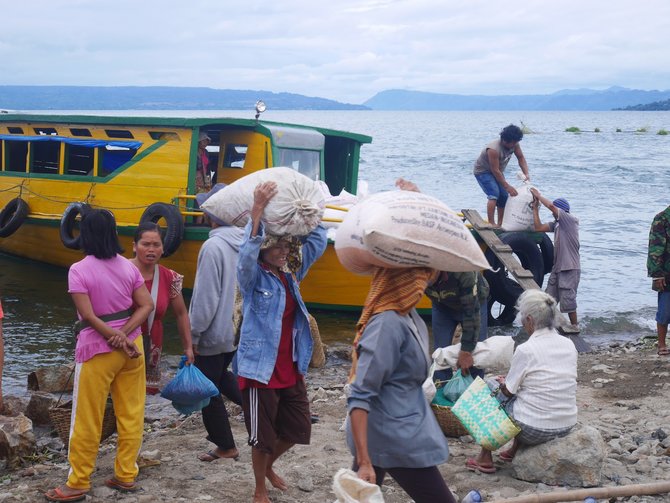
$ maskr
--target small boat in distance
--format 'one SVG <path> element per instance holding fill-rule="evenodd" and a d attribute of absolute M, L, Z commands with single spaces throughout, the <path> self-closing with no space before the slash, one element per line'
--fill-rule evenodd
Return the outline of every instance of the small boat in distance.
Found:
<path fill-rule="evenodd" d="M 210 229 L 199 222 L 195 201 L 198 137 L 204 132 L 212 140 L 207 149 L 213 182 L 231 183 L 252 172 L 277 166 L 288 166 L 313 179 L 324 181 L 334 195 L 343 190 L 356 195 L 361 146 L 373 140 L 369 136 L 324 128 L 259 120 L 234 118 L 182 118 L 67 115 L 42 115 L 2 113 L 0 120 L 0 251 L 10 254 L 65 267 L 80 259 L 77 223 L 86 206 L 109 209 L 116 217 L 120 238 L 128 257 L 132 252 L 132 236 L 140 221 L 153 220 L 166 228 L 164 265 L 185 275 L 185 288 L 192 288 L 198 252 Z M 303 297 L 310 307 L 340 310 L 357 310 L 363 305 L 370 278 L 349 273 L 339 263 L 331 242 L 325 254 L 313 267 L 301 287 Z"/>

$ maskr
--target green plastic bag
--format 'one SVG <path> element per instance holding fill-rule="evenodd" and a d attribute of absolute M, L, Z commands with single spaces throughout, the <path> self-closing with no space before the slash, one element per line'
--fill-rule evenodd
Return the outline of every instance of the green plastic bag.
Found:
<path fill-rule="evenodd" d="M 474 380 L 471 375 L 463 376 L 460 369 L 458 369 L 451 379 L 447 381 L 442 390 L 443 396 L 448 400 L 455 403 L 458 399 Z"/>

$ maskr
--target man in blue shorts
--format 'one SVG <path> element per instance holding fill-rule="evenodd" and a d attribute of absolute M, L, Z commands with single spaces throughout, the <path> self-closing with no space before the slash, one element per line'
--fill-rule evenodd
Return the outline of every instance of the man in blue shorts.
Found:
<path fill-rule="evenodd" d="M 666 344 L 666 338 L 670 316 L 670 205 L 665 210 L 657 214 L 654 218 L 650 229 L 647 266 L 648 276 L 652 278 L 652 289 L 658 292 L 658 309 L 656 315 L 658 342 L 657 354 L 661 356 L 668 356 L 670 352 Z"/>
<path fill-rule="evenodd" d="M 512 155 L 516 156 L 519 165 L 527 180 L 530 180 L 527 164 L 519 143 L 523 137 L 523 131 L 517 126 L 510 124 L 500 132 L 500 138 L 491 142 L 484 147 L 475 163 L 473 172 L 477 181 L 487 196 L 487 217 L 490 224 L 501 227 L 504 211 L 508 195 L 514 196 L 518 194 L 515 188 L 510 185 L 506 180 L 503 173 Z M 498 219 L 496 224 L 494 217 L 496 205 L 498 209 Z"/>

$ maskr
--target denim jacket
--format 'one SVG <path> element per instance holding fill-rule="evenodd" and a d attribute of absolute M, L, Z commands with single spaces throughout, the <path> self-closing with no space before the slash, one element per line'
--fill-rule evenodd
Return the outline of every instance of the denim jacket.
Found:
<path fill-rule="evenodd" d="M 280 279 L 271 272 L 261 267 L 258 261 L 261 247 L 265 237 L 265 231 L 262 223 L 256 236 L 251 238 L 252 221 L 246 225 L 244 240 L 239 252 L 237 271 L 239 287 L 243 297 L 243 319 L 238 350 L 236 354 L 238 375 L 267 384 L 271 378 L 276 362 L 281 335 L 283 313 L 285 308 L 286 291 Z M 304 239 L 302 249 L 302 266 L 294 275 L 285 273 L 291 291 L 299 307 L 296 312 L 293 330 L 293 356 L 300 374 L 305 375 L 311 358 L 313 344 L 307 316 L 307 311 L 299 291 L 299 283 L 306 275 L 309 268 L 324 252 L 327 244 L 326 229 L 320 225 Z"/>

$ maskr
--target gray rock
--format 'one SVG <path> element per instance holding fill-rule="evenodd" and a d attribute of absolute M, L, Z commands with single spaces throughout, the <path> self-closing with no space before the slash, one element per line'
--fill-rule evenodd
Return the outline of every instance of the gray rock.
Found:
<path fill-rule="evenodd" d="M 306 474 L 303 474 L 298 481 L 298 487 L 301 491 L 308 492 L 314 492 L 314 485 L 313 480 L 311 476 Z"/>
<path fill-rule="evenodd" d="M 34 392 L 32 394 L 26 410 L 26 416 L 36 425 L 41 425 L 50 424 L 51 420 L 49 416 L 49 409 L 56 405 L 57 401 L 52 394 L 41 392 Z"/>
<path fill-rule="evenodd" d="M 0 452 L 10 468 L 17 468 L 21 463 L 21 458 L 28 456 L 34 453 L 36 445 L 35 434 L 34 436 L 31 420 L 22 414 L 15 417 L 0 416 Z"/>
<path fill-rule="evenodd" d="M 537 446 L 520 448 L 512 464 L 512 473 L 515 478 L 530 482 L 538 482 L 551 485 L 565 485 L 577 487 L 591 487 L 600 485 L 602 472 L 606 457 L 607 447 L 600 434 L 595 428 L 584 425 L 577 425 L 568 435 Z"/>

